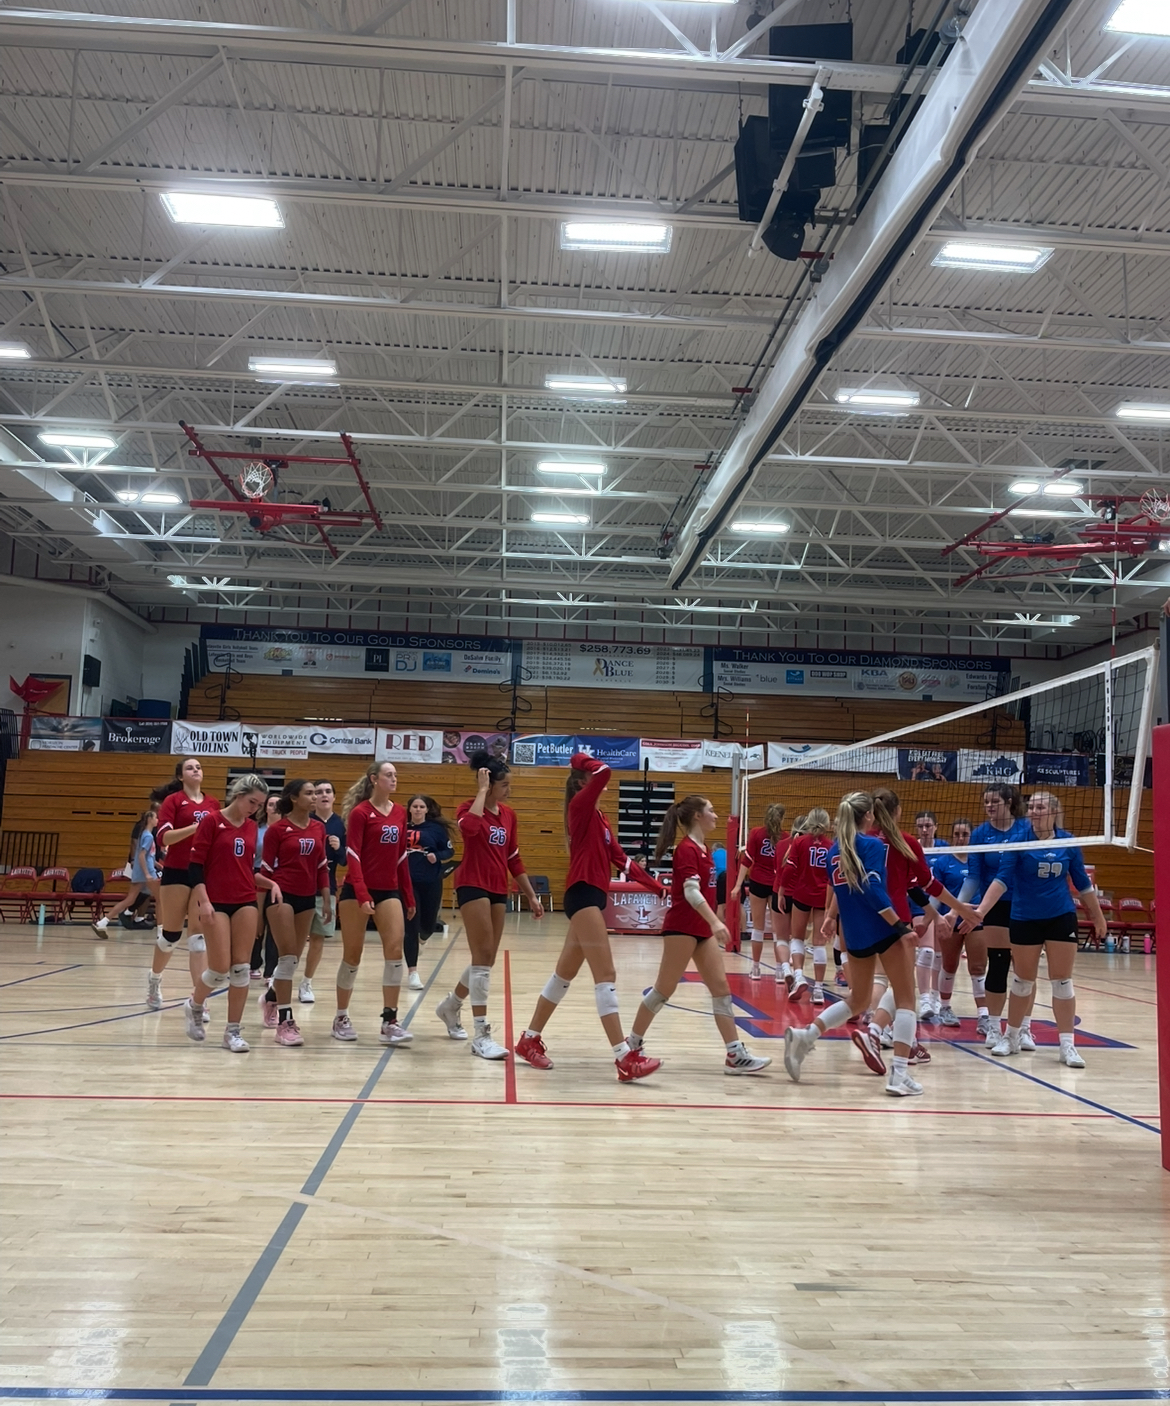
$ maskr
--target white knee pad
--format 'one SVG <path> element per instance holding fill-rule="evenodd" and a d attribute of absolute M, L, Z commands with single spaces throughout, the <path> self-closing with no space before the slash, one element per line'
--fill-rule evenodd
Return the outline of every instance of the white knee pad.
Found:
<path fill-rule="evenodd" d="M 206 943 L 204 935 L 196 933 L 188 935 L 188 951 L 197 953 L 206 951 Z"/>
<path fill-rule="evenodd" d="M 231 966 L 229 974 L 229 984 L 233 987 L 248 987 L 250 980 L 250 969 L 248 963 L 238 963 Z"/>
<path fill-rule="evenodd" d="M 815 945 L 812 950 L 814 964 L 819 965 L 825 965 L 827 961 L 827 948 L 823 945 Z"/>
<path fill-rule="evenodd" d="M 916 1041 L 916 1031 L 917 1025 L 916 1014 L 913 1009 L 900 1008 L 895 1011 L 892 1030 L 893 1037 L 895 1044 L 902 1043 L 913 1047 Z"/>
<path fill-rule="evenodd" d="M 662 994 L 652 987 L 643 997 L 642 1003 L 653 1014 L 658 1013 L 667 1003 L 668 997 Z"/>
<path fill-rule="evenodd" d="M 472 969 L 470 966 L 466 966 L 460 976 L 456 984 L 462 986 L 466 989 L 470 990 L 471 973 Z"/>
<path fill-rule="evenodd" d="M 168 955 L 173 952 L 178 945 L 181 937 L 181 932 L 176 934 L 173 938 L 163 931 L 156 938 L 156 945 L 158 950 Z"/>
<path fill-rule="evenodd" d="M 763 945 L 762 944 L 764 939 L 764 929 L 760 929 L 752 928 L 751 933 L 751 942 Z"/>
<path fill-rule="evenodd" d="M 874 989 L 887 990 L 889 985 L 888 978 L 883 972 L 876 972 L 874 976 Z M 842 949 L 843 962 L 847 957 L 847 951 Z M 893 1007 L 891 1005 L 890 1009 L 892 1014 Z"/>
<path fill-rule="evenodd" d="M 490 990 L 491 968 L 484 966 L 470 966 L 468 986 L 472 1005 L 487 1005 Z"/>
<path fill-rule="evenodd" d="M 570 988 L 571 983 L 554 972 L 548 979 L 542 991 L 542 997 L 555 1006 L 559 1004 Z"/>
<path fill-rule="evenodd" d="M 806 947 L 804 940 L 799 938 L 793 938 L 790 942 L 790 950 L 793 958 L 805 955 Z"/>
<path fill-rule="evenodd" d="M 896 1002 L 894 994 L 891 987 L 887 986 L 878 1004 L 878 1009 L 883 1011 L 892 1016 L 896 1013 Z"/>
<path fill-rule="evenodd" d="M 604 1017 L 618 1014 L 619 1005 L 615 982 L 603 982 L 595 984 L 595 996 L 596 1006 L 599 1016 Z"/>
<path fill-rule="evenodd" d="M 224 972 L 213 971 L 209 969 L 203 972 L 201 978 L 202 983 L 209 989 L 214 989 L 224 984 L 228 979 L 229 974 Z"/>
<path fill-rule="evenodd" d="M 1023 998 L 1031 995 L 1034 989 L 1034 981 L 1023 979 L 1014 973 L 1011 982 L 1011 994 L 1015 996 Z"/>
<path fill-rule="evenodd" d="M 734 1009 L 732 997 L 729 993 L 728 995 L 712 997 L 712 1008 L 714 1016 L 724 1016 L 729 1018 L 733 1018 Z"/>
<path fill-rule="evenodd" d="M 1074 984 L 1071 978 L 1051 981 L 1051 995 L 1053 1000 L 1072 1000 L 1075 996 Z"/>
<path fill-rule="evenodd" d="M 942 956 L 941 951 L 935 950 L 932 952 L 933 958 L 933 966 L 934 970 L 938 971 L 942 969 Z"/>
<path fill-rule="evenodd" d="M 288 954 L 279 957 L 274 970 L 274 978 L 283 981 L 290 981 L 294 978 L 298 963 L 298 957 L 294 954 Z"/>
<path fill-rule="evenodd" d="M 386 987 L 401 987 L 405 970 L 405 963 L 403 959 L 385 959 L 384 963 L 382 985 Z"/>
<path fill-rule="evenodd" d="M 359 969 L 357 964 L 352 964 L 342 961 L 339 965 L 336 981 L 337 988 L 344 990 L 352 990 L 355 984 L 356 976 Z"/>
<path fill-rule="evenodd" d="M 916 965 L 927 970 L 933 970 L 934 962 L 934 951 L 930 948 L 923 947 L 917 949 L 916 961 Z"/>

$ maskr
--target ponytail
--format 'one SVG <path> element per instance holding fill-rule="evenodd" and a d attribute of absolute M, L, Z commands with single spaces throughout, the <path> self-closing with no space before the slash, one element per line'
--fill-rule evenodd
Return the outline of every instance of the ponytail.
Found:
<path fill-rule="evenodd" d="M 667 809 L 657 839 L 655 849 L 655 860 L 661 860 L 665 853 L 674 846 L 679 829 L 689 832 L 697 817 L 708 803 L 707 798 L 699 795 L 689 795 L 681 801 L 672 803 Z"/>
<path fill-rule="evenodd" d="M 171 780 L 153 789 L 149 798 L 152 806 L 158 806 L 168 796 L 184 789 L 184 784 L 182 779 L 183 769 L 188 761 L 201 759 L 193 756 L 185 756 L 180 758 L 174 769 L 174 775 Z"/>
<path fill-rule="evenodd" d="M 872 794 L 874 819 L 879 832 L 888 845 L 907 859 L 915 862 L 917 858 L 906 839 L 899 830 L 894 818 L 900 804 L 898 796 L 888 788 L 878 788 Z"/>
<path fill-rule="evenodd" d="M 768 837 L 774 844 L 781 838 L 783 821 L 787 808 L 781 803 L 773 803 L 767 807 L 764 817 L 764 824 Z"/>
<path fill-rule="evenodd" d="M 385 760 L 374 759 L 366 769 L 365 773 L 348 789 L 342 801 L 341 812 L 343 819 L 348 820 L 349 815 L 356 805 L 369 799 L 373 791 L 374 784 L 383 766 L 387 764 Z"/>
<path fill-rule="evenodd" d="M 857 850 L 857 838 L 866 815 L 875 809 L 874 799 L 869 793 L 855 792 L 843 797 L 838 807 L 836 819 L 836 839 L 838 850 L 838 867 L 849 888 L 856 891 L 863 888 L 866 872 Z"/>
<path fill-rule="evenodd" d="M 831 824 L 828 812 L 820 807 L 813 807 L 804 818 L 803 833 L 816 836 L 824 836 L 830 832 Z"/>

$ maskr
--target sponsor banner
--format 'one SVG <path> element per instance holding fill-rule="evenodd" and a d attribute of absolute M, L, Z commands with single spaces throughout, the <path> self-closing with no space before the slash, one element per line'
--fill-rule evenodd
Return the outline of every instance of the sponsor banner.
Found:
<path fill-rule="evenodd" d="M 443 734 L 441 730 L 391 729 L 379 727 L 377 731 L 377 743 L 375 753 L 378 760 L 407 763 L 440 764 L 443 759 Z"/>
<path fill-rule="evenodd" d="M 736 742 L 719 742 L 704 740 L 702 744 L 702 765 L 716 768 L 730 768 L 737 756 L 742 767 L 747 770 L 763 770 L 765 763 L 765 745 L 761 744 L 746 749 Z"/>
<path fill-rule="evenodd" d="M 176 720 L 172 725 L 172 736 L 171 743 L 174 755 L 242 757 L 247 754 L 243 748 L 243 725 L 238 722 L 220 722 L 198 723 Z"/>
<path fill-rule="evenodd" d="M 200 629 L 212 671 L 234 668 L 240 673 L 348 677 L 376 675 L 427 680 L 497 683 L 511 679 L 513 651 L 510 641 L 487 638 L 362 631 L 204 626 Z"/>
<path fill-rule="evenodd" d="M 953 700 L 957 705 L 996 696 L 1004 690 L 1008 661 L 957 657 L 870 655 L 847 651 L 825 651 L 717 648 L 712 650 L 712 686 L 738 692 L 788 693 L 827 696 L 849 693 L 901 698 Z"/>
<path fill-rule="evenodd" d="M 442 734 L 442 762 L 447 764 L 466 765 L 476 752 L 485 751 L 504 760 L 508 760 L 512 737 L 511 733 L 444 730 Z"/>
<path fill-rule="evenodd" d="M 639 739 L 639 768 L 648 765 L 652 772 L 700 772 L 703 767 L 703 742 L 695 740 Z"/>
<path fill-rule="evenodd" d="M 547 766 L 568 767 L 572 755 L 580 750 L 604 762 L 615 770 L 638 770 L 640 752 L 638 738 L 573 735 L 530 735 L 515 739 L 512 744 L 512 762 L 520 766 Z"/>
<path fill-rule="evenodd" d="M 958 753 L 957 780 L 964 782 L 993 782 L 1000 781 L 1016 785 L 1023 779 L 1024 761 L 1024 752 L 999 752 L 992 750 L 980 750 L 962 749 Z"/>
<path fill-rule="evenodd" d="M 100 750 L 102 737 L 102 719 L 59 715 L 33 714 L 30 720 L 29 750 L 85 751 L 91 752 Z"/>
<path fill-rule="evenodd" d="M 1026 784 L 1047 784 L 1067 786 L 1089 786 L 1091 757 L 1074 754 L 1050 754 L 1027 752 L 1025 756 L 1024 780 Z"/>
<path fill-rule="evenodd" d="M 244 752 L 251 754 L 254 748 L 257 758 L 279 760 L 308 760 L 307 728 L 299 725 L 253 725 L 245 722 L 241 724 Z"/>
<path fill-rule="evenodd" d="M 897 772 L 899 779 L 911 781 L 953 782 L 957 780 L 958 770 L 958 752 L 954 750 L 923 748 L 897 748 Z"/>
<path fill-rule="evenodd" d="M 105 751 L 129 753 L 171 754 L 171 720 L 102 719 L 101 750 Z"/>
<path fill-rule="evenodd" d="M 309 724 L 305 729 L 307 750 L 311 753 L 371 757 L 375 752 L 376 731 L 375 727 L 347 726 L 328 727 Z"/>
<path fill-rule="evenodd" d="M 525 682 L 537 686 L 613 687 L 642 690 L 671 690 L 701 691 L 705 663 L 702 647 L 558 641 L 524 641 L 522 654 Z"/>
<path fill-rule="evenodd" d="M 842 749 L 838 744 L 780 744 L 768 743 L 769 767 L 785 766 L 792 769 L 834 772 L 844 772 L 892 775 L 896 773 L 898 762 L 897 749 L 893 747 L 859 745 Z"/>

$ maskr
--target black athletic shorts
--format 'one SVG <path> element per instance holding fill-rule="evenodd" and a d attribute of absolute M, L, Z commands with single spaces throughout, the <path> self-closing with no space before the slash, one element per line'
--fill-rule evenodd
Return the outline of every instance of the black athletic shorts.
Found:
<path fill-rule="evenodd" d="M 494 892 L 478 886 L 458 886 L 455 891 L 456 895 L 456 907 L 461 907 L 466 903 L 482 898 L 488 898 L 492 905 L 507 905 L 507 894 Z"/>
<path fill-rule="evenodd" d="M 846 946 L 847 954 L 851 957 L 865 958 L 880 955 L 892 948 L 902 937 L 898 934 L 891 933 L 887 936 L 882 938 L 877 942 L 865 948 L 856 949 L 851 946 L 846 937 Z"/>
<path fill-rule="evenodd" d="M 727 877 L 726 870 L 716 875 L 716 891 L 717 905 L 722 905 L 726 903 L 727 887 Z"/>
<path fill-rule="evenodd" d="M 1035 920 L 1011 920 L 1009 932 L 1013 946 L 1039 946 L 1049 941 L 1074 942 L 1078 941 L 1078 920 L 1074 910 L 1048 918 Z"/>
<path fill-rule="evenodd" d="M 189 869 L 185 867 L 163 867 L 160 882 L 162 887 L 173 886 L 182 886 L 191 887 Z"/>
<path fill-rule="evenodd" d="M 565 913 L 570 919 L 583 909 L 592 908 L 604 911 L 608 902 L 608 893 L 601 888 L 579 880 L 565 891 L 563 907 Z"/>
<path fill-rule="evenodd" d="M 248 908 L 256 910 L 257 905 L 254 901 L 250 903 L 223 903 L 213 902 L 212 907 L 217 913 L 221 913 L 230 917 L 239 911 Z"/>
<path fill-rule="evenodd" d="M 812 912 L 812 906 L 804 903 L 789 896 L 785 896 L 785 912 L 791 914 L 794 908 L 799 911 L 806 913 Z"/>
<path fill-rule="evenodd" d="M 1010 928 L 1011 922 L 1011 902 L 1009 898 L 1002 896 L 988 912 L 984 918 L 981 927 L 991 927 Z"/>
<path fill-rule="evenodd" d="M 316 895 L 298 895 L 282 891 L 283 903 L 288 905 L 292 909 L 294 914 L 314 911 L 316 906 Z"/>
<path fill-rule="evenodd" d="M 747 886 L 750 894 L 760 899 L 768 899 L 774 891 L 771 886 L 749 878 L 747 881 Z"/>
<path fill-rule="evenodd" d="M 381 903 L 390 899 L 400 899 L 400 891 L 396 889 L 378 889 L 370 888 L 369 893 L 375 907 Z M 338 896 L 338 901 L 352 900 L 357 902 L 357 896 L 351 883 L 345 882 L 342 887 Z"/>
<path fill-rule="evenodd" d="M 711 935 L 710 933 L 701 936 L 691 933 L 684 933 L 677 930 L 666 930 L 660 935 L 664 937 L 672 935 L 688 937 L 697 942 L 702 942 L 710 939 Z"/>

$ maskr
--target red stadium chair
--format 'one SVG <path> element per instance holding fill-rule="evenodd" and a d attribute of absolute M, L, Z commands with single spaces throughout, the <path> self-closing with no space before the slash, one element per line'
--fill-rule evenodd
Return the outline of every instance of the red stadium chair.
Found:
<path fill-rule="evenodd" d="M 102 890 L 96 894 L 79 896 L 79 902 L 82 897 L 91 903 L 94 920 L 103 915 L 108 907 L 112 907 L 128 893 L 131 882 L 121 868 L 109 872 Z"/>
<path fill-rule="evenodd" d="M 1141 900 L 1135 897 L 1122 897 L 1118 905 L 1119 918 L 1109 924 L 1111 930 L 1116 930 L 1122 935 L 1123 950 L 1129 951 L 1131 938 L 1153 936 L 1155 926 Z"/>
<path fill-rule="evenodd" d="M 68 869 L 58 867 L 44 869 L 24 898 L 21 921 L 33 922 L 43 904 L 49 922 L 60 922 L 65 908 L 64 896 L 69 892 L 70 876 Z"/>
<path fill-rule="evenodd" d="M 36 884 L 37 877 L 35 867 L 15 867 L 0 879 L 0 921 L 23 921 L 23 907 L 26 896 Z"/>

